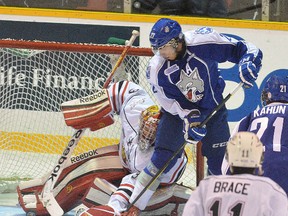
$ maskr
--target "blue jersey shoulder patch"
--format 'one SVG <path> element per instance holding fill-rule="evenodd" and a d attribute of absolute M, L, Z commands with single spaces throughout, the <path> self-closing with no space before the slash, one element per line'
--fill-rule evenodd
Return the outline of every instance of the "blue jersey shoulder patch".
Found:
<path fill-rule="evenodd" d="M 194 32 L 197 34 L 208 34 L 214 31 L 213 30 L 213 29 L 209 27 L 202 27 L 198 29 Z"/>

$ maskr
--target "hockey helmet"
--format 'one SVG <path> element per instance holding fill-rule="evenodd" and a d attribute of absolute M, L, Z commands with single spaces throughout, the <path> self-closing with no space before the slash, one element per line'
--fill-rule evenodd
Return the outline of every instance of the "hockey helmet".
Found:
<path fill-rule="evenodd" d="M 261 141 L 259 139 L 257 135 L 251 132 L 239 132 L 233 136 L 228 142 L 227 145 L 226 154 L 226 158 L 230 167 L 236 167 L 255 168 L 259 168 L 259 173 L 262 172 L 263 150 L 263 145 Z"/>
<path fill-rule="evenodd" d="M 182 39 L 183 37 L 182 29 L 178 22 L 175 21 L 167 18 L 161 18 L 153 26 L 149 36 L 151 47 L 152 45 L 153 49 L 158 49 L 164 46 L 173 39 Z"/>
<path fill-rule="evenodd" d="M 263 90 L 261 96 L 262 105 L 264 106 L 272 102 L 288 102 L 288 76 L 280 76 L 272 75 L 266 82 Z"/>
<path fill-rule="evenodd" d="M 140 121 L 139 131 L 138 140 L 138 144 L 141 150 L 147 150 L 150 146 L 154 144 L 156 137 L 156 133 L 159 121 L 160 121 L 160 111 L 158 106 L 154 105 L 149 107 L 142 111 Z"/>

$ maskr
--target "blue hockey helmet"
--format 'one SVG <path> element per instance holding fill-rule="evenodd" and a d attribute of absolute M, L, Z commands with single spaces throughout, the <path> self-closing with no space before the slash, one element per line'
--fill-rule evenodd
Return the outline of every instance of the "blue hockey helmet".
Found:
<path fill-rule="evenodd" d="M 264 106 L 272 102 L 288 102 L 288 76 L 279 76 L 273 75 L 267 80 L 261 95 L 261 99 L 262 103 Z"/>
<path fill-rule="evenodd" d="M 182 39 L 183 37 L 182 29 L 178 22 L 175 21 L 167 18 L 161 18 L 153 26 L 149 36 L 151 46 L 157 49 L 164 46 L 165 45 L 173 39 L 176 38 Z"/>

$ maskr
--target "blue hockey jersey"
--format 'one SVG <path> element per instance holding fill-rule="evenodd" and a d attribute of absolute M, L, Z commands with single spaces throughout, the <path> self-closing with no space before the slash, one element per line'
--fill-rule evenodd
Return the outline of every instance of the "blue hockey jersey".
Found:
<path fill-rule="evenodd" d="M 278 103 L 272 103 L 260 109 L 256 110 L 245 117 L 238 123 L 233 132 L 233 134 L 239 131 L 250 131 L 256 133 L 262 142 L 265 148 L 264 159 L 263 165 L 264 175 L 270 178 L 279 184 L 286 192 L 288 195 L 288 138 L 287 134 L 288 130 L 288 104 Z"/>
<path fill-rule="evenodd" d="M 174 115 L 179 115 L 182 119 L 186 115 L 193 109 L 198 109 L 203 116 L 207 116 L 223 99 L 222 94 L 225 86 L 225 82 L 220 75 L 218 68 L 218 63 L 222 63 L 228 61 L 238 64 L 243 59 L 253 56 L 252 60 L 258 69 L 261 65 L 262 53 L 255 45 L 244 41 L 240 41 L 217 32 L 210 28 L 205 27 L 192 31 L 184 32 L 187 48 L 186 52 L 182 59 L 172 61 L 166 60 L 157 53 L 150 61 L 146 74 L 148 81 L 152 86 L 152 89 L 160 105 L 167 111 Z"/>

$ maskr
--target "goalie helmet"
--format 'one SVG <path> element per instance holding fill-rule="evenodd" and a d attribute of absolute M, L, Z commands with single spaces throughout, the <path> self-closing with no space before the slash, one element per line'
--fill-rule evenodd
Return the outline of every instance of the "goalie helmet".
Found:
<path fill-rule="evenodd" d="M 152 45 L 153 50 L 155 49 L 159 49 L 169 43 L 173 46 L 177 46 L 178 39 L 183 39 L 183 36 L 182 29 L 178 22 L 175 21 L 167 18 L 162 18 L 156 22 L 152 28 L 152 29 L 149 36 L 151 47 Z M 172 41 L 173 42 L 175 43 L 173 45 Z"/>
<path fill-rule="evenodd" d="M 154 105 L 145 109 L 141 114 L 138 139 L 138 144 L 141 150 L 147 150 L 150 146 L 154 144 L 156 137 L 156 133 L 159 121 L 160 121 L 160 111 L 158 107 L 159 106 Z"/>
<path fill-rule="evenodd" d="M 257 136 L 257 135 L 251 132 L 239 132 L 229 140 L 227 144 L 226 154 L 226 158 L 230 167 L 234 167 L 255 168 L 259 168 L 259 173 L 262 173 L 263 150 L 263 145 L 262 143 Z"/>
<path fill-rule="evenodd" d="M 264 106 L 272 102 L 288 102 L 288 76 L 280 76 L 272 75 L 266 82 L 263 90 L 261 96 L 262 105 Z"/>

